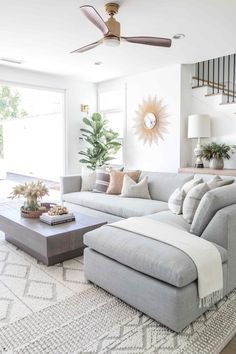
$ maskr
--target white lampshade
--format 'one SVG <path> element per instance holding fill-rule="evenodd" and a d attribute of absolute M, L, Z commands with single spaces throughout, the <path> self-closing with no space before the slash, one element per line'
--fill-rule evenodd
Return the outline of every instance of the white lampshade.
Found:
<path fill-rule="evenodd" d="M 211 136 L 210 117 L 207 115 L 203 114 L 199 115 L 195 114 L 196 115 L 189 115 L 188 120 L 188 138 L 194 138 L 209 137 Z"/>

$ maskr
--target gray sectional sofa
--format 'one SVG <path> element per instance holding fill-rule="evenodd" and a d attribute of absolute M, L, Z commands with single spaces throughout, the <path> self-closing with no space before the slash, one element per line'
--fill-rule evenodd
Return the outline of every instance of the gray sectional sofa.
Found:
<path fill-rule="evenodd" d="M 195 264 L 185 253 L 174 247 L 138 234 L 105 226 L 84 235 L 85 251 L 85 274 L 88 279 L 153 318 L 175 331 L 179 332 L 207 309 L 198 307 L 197 277 L 197 272 Z M 80 192 L 81 176 L 67 176 L 62 178 L 62 199 L 65 205 L 74 210 L 90 215 L 104 216 L 108 223 L 134 216 L 145 216 L 189 232 L 190 226 L 181 215 L 176 215 L 168 210 L 168 198 L 177 187 L 182 185 L 194 176 L 186 174 L 181 174 L 154 172 L 141 172 L 140 179 L 148 174 L 151 200 L 115 196 L 90 192 Z M 236 185 L 230 188 L 221 187 L 217 197 L 221 202 L 218 211 L 216 207 L 207 225 L 200 236 L 212 242 L 220 252 L 223 267 L 224 295 L 236 287 Z M 213 177 L 210 175 L 200 176 L 206 180 Z M 227 192 L 230 197 L 230 202 L 227 202 Z"/>

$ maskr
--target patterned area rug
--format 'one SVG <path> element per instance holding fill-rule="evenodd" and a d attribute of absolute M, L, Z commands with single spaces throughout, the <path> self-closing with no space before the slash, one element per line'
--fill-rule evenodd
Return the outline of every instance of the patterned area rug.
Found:
<path fill-rule="evenodd" d="M 236 332 L 236 291 L 233 292 L 213 308 L 184 330 L 181 334 L 177 334 L 153 320 L 97 287 L 86 281 L 83 274 L 83 258 L 79 257 L 48 268 L 4 240 L 3 233 L 0 238 L 0 353 L 22 353 L 38 354 L 43 353 L 58 354 L 62 353 L 93 354 L 97 353 L 116 354 L 213 354 L 219 353 Z"/>

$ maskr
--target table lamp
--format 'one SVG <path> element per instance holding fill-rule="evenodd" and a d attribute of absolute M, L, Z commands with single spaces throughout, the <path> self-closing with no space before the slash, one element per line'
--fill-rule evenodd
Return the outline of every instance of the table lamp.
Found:
<path fill-rule="evenodd" d="M 210 118 L 208 115 L 202 114 L 195 114 L 193 115 L 189 115 L 188 120 L 188 138 L 196 138 L 198 139 L 196 147 L 194 150 L 194 153 L 196 157 L 195 166 L 197 168 L 203 168 L 204 166 L 203 161 L 201 157 L 202 148 L 201 145 L 201 138 L 207 138 L 211 136 L 210 122 Z"/>

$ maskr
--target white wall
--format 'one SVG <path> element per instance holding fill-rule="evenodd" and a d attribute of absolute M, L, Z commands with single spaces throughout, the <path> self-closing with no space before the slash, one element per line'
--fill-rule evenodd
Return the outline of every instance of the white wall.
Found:
<path fill-rule="evenodd" d="M 80 104 L 88 104 L 90 107 L 90 112 L 96 111 L 96 85 L 92 83 L 79 80 L 74 78 L 37 72 L 4 66 L 0 66 L 0 83 L 9 82 L 25 85 L 33 85 L 34 87 L 58 90 L 63 90 L 65 93 L 65 127 L 64 131 L 65 133 L 64 137 L 65 141 L 65 156 L 61 157 L 66 161 L 65 169 L 65 173 L 70 174 L 74 174 L 80 172 L 79 156 L 78 152 L 80 148 L 78 139 L 79 135 L 79 130 L 81 126 L 81 122 L 84 115 L 80 110 Z"/>
<path fill-rule="evenodd" d="M 132 76 L 129 76 L 122 79 L 105 82 L 98 84 L 98 92 L 105 90 L 110 90 L 124 87 L 123 88 L 126 95 L 126 118 L 127 130 L 125 146 L 126 152 L 126 158 L 125 165 L 129 168 L 138 168 L 143 170 L 162 171 L 171 171 L 176 172 L 180 164 L 180 102 L 181 68 L 179 64 L 172 66 Z M 163 103 L 168 105 L 168 110 L 169 116 L 168 120 L 171 124 L 168 126 L 169 134 L 164 135 L 164 141 L 160 140 L 159 144 L 145 145 L 140 141 L 134 133 L 134 125 L 135 111 L 138 109 L 138 105 L 141 104 L 143 99 L 155 96 L 156 94 L 159 99 L 163 99 Z"/>
<path fill-rule="evenodd" d="M 181 166 L 194 166 L 195 159 L 193 151 L 197 143 L 196 139 L 186 139 L 187 135 L 187 114 L 208 114 L 211 118 L 211 138 L 207 139 L 202 139 L 202 144 L 213 141 L 220 143 L 224 143 L 232 145 L 236 143 L 236 104 L 221 105 L 222 99 L 222 95 L 209 96 L 205 96 L 207 93 L 207 88 L 205 87 L 194 89 L 191 88 L 191 84 L 189 82 L 193 72 L 193 65 L 182 65 L 182 89 L 181 96 L 182 106 L 182 120 L 183 134 L 181 139 L 182 143 L 181 151 L 182 155 L 191 153 L 191 156 L 185 157 L 181 163 Z M 236 154 L 234 154 L 230 160 L 225 160 L 225 168 L 236 168 Z M 205 166 L 209 166 L 207 162 L 204 162 Z"/>

